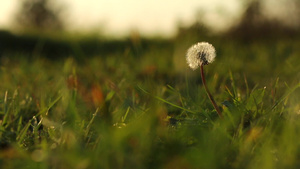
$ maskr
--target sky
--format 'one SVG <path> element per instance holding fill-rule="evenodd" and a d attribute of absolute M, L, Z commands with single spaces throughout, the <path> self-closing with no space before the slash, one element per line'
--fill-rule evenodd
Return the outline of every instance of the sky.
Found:
<path fill-rule="evenodd" d="M 220 30 L 228 26 L 239 15 L 240 5 L 236 0 L 181 0 L 51 0 L 52 5 L 64 8 L 63 17 L 67 24 L 67 29 L 73 31 L 99 31 L 116 36 L 128 34 L 132 31 L 137 31 L 146 35 L 154 35 L 171 36 L 176 33 L 176 29 L 179 23 L 182 25 L 190 25 L 201 16 L 201 19 L 205 21 L 217 30 Z M 1 0 L 0 5 L 0 28 L 4 29 L 8 29 L 12 28 L 12 18 L 20 6 L 20 0 Z"/>
<path fill-rule="evenodd" d="M 98 31 L 110 35 L 120 36 L 125 35 L 133 31 L 137 31 L 145 35 L 150 35 L 173 36 L 176 32 L 178 25 L 185 26 L 191 25 L 193 23 L 197 20 L 202 20 L 212 29 L 216 31 L 221 31 L 229 27 L 237 21 L 243 11 L 243 1 L 237 0 L 152 0 L 50 0 L 51 5 L 64 8 L 62 15 L 66 23 L 67 29 L 71 31 Z M 0 29 L 8 29 L 12 28 L 12 18 L 20 6 L 20 0 L 1 0 L 0 5 Z M 274 3 L 271 8 L 275 8 Z"/>
<path fill-rule="evenodd" d="M 85 1 L 81 0 L 65 0 L 65 4 L 71 4 L 68 6 L 72 11 L 72 15 L 69 17 L 76 26 L 73 28 L 77 29 L 77 25 L 81 25 L 81 28 L 86 29 L 90 28 L 89 22 L 111 32 L 120 33 L 128 33 L 128 31 L 137 30 L 142 33 L 147 34 L 160 34 L 171 35 L 175 33 L 177 24 L 182 23 L 180 24 L 187 25 L 193 23 L 196 19 L 195 15 L 202 10 L 202 13 L 206 13 L 205 20 L 211 20 L 215 23 L 218 23 L 218 27 L 226 27 L 227 23 L 223 21 L 223 19 L 228 21 L 233 20 L 232 18 L 238 14 L 234 13 L 238 11 L 238 4 L 233 0 L 221 1 L 223 0 L 143 0 L 89 0 Z M 230 18 L 224 18 L 225 15 Z"/>

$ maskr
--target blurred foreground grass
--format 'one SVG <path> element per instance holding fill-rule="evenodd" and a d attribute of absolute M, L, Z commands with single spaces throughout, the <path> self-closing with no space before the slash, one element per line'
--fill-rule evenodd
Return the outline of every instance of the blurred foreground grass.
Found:
<path fill-rule="evenodd" d="M 287 40 L 268 42 L 242 43 L 230 40 L 198 39 L 194 41 L 174 41 L 171 48 L 150 47 L 145 53 L 141 48 L 139 53 L 129 50 L 119 53 L 92 56 L 79 61 L 70 57 L 55 61 L 40 57 L 29 59 L 25 56 L 4 54 L 1 59 L 0 82 L 0 163 L 1 169 L 12 168 L 76 168 L 80 169 L 89 168 L 163 168 L 167 169 L 188 168 L 300 168 L 300 148 L 300 72 L 300 42 Z M 189 70 L 185 62 L 185 53 L 187 48 L 198 40 L 207 40 L 216 47 L 217 55 L 216 61 L 205 68 L 208 85 L 218 104 L 223 109 L 224 119 L 219 119 L 208 99 L 200 79 L 200 72 Z"/>

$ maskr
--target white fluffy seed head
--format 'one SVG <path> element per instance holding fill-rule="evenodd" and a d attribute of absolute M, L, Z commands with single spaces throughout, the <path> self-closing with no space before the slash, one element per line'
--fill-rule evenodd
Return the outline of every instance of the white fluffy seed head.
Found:
<path fill-rule="evenodd" d="M 198 68 L 199 66 L 204 65 L 208 65 L 208 64 L 213 62 L 216 56 L 216 52 L 214 47 L 210 44 L 206 42 L 200 42 L 190 47 L 187 52 L 186 57 L 187 62 L 190 68 L 191 68 L 194 70 Z"/>

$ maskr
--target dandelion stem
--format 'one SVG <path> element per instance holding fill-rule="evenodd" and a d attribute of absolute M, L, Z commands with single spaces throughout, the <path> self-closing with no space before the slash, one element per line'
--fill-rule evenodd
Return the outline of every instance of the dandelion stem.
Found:
<path fill-rule="evenodd" d="M 203 69 L 203 65 L 200 65 L 201 75 L 202 81 L 207 94 L 210 100 L 218 114 L 220 118 L 222 118 L 222 114 L 215 101 L 214 100 L 213 96 L 211 95 L 206 84 L 206 82 Z"/>

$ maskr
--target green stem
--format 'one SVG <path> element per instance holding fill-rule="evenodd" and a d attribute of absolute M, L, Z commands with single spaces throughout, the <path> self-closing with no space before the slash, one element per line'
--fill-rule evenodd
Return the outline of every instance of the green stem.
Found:
<path fill-rule="evenodd" d="M 214 100 L 213 96 L 211 95 L 207 87 L 205 78 L 203 69 L 203 65 L 201 65 L 200 68 L 201 72 L 201 76 L 204 87 L 209 98 L 214 107 L 220 118 L 222 118 L 222 114 L 219 108 Z"/>

